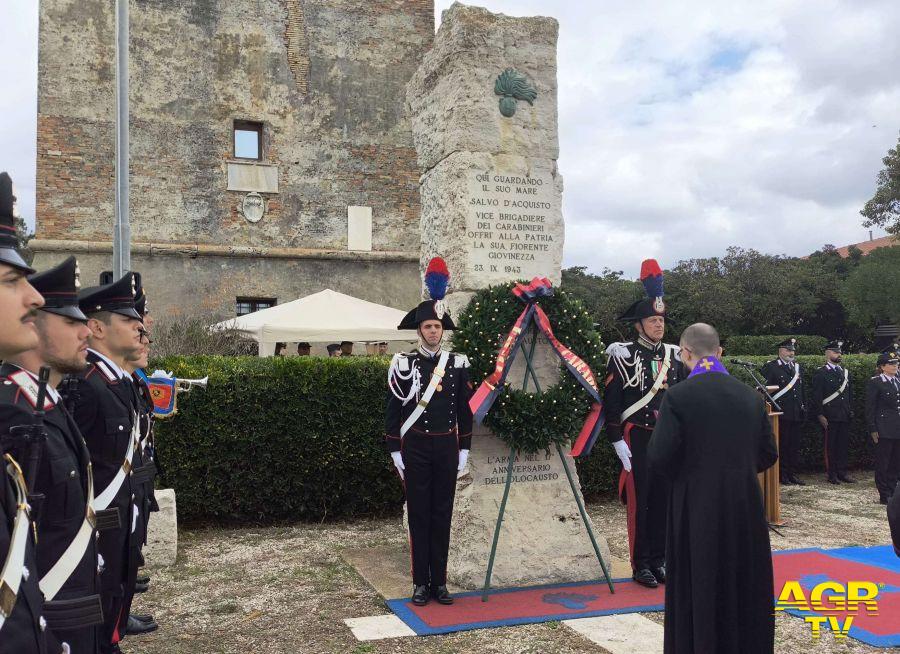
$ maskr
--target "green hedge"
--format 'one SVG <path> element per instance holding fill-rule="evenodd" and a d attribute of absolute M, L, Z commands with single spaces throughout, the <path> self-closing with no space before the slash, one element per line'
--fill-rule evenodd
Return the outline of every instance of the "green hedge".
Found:
<path fill-rule="evenodd" d="M 208 388 L 179 394 L 177 416 L 157 422 L 157 441 L 164 485 L 176 488 L 180 518 L 187 520 L 264 523 L 293 520 L 316 520 L 396 511 L 402 504 L 402 488 L 382 444 L 388 357 L 359 357 L 347 358 L 303 357 L 270 358 L 209 356 L 205 357 L 171 357 L 152 362 L 150 369 L 163 368 L 182 378 L 210 377 Z"/>
<path fill-rule="evenodd" d="M 251 357 L 171 357 L 152 362 L 151 369 L 164 368 L 183 378 L 209 377 L 209 388 L 179 395 L 177 416 L 157 423 L 159 457 L 165 476 L 161 483 L 177 491 L 180 517 L 188 522 L 267 523 L 398 513 L 403 503 L 402 488 L 382 444 L 388 357 L 359 357 L 336 359 L 317 357 L 261 358 Z M 852 376 L 856 418 L 852 433 L 850 459 L 852 467 L 871 467 L 873 449 L 863 425 L 864 383 L 874 373 L 875 355 L 844 356 Z M 585 497 L 595 498 L 615 493 L 620 464 L 602 436 L 590 457 L 577 464 Z M 823 469 L 822 436 L 815 423 L 807 422 L 799 455 L 802 467 L 810 471 Z M 799 356 L 805 382 L 810 389 L 812 371 L 822 363 L 821 356 Z M 749 381 L 745 370 L 728 365 L 738 377 Z M 760 364 L 771 357 L 745 357 Z"/>
<path fill-rule="evenodd" d="M 744 356 L 748 355 L 777 356 L 777 344 L 791 338 L 797 338 L 798 354 L 811 355 L 821 355 L 829 340 L 824 337 L 812 335 L 764 335 L 760 336 L 746 335 L 735 335 L 727 337 L 723 345 L 726 356 Z"/>

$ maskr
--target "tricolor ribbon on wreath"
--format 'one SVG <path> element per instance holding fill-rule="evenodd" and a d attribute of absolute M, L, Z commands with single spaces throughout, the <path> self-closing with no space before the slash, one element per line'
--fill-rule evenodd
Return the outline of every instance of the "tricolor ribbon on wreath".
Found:
<path fill-rule="evenodd" d="M 555 337 L 549 319 L 538 302 L 541 298 L 554 296 L 550 279 L 536 277 L 528 284 L 517 283 L 512 290 L 512 294 L 527 305 L 518 317 L 497 354 L 494 371 L 480 384 L 470 400 L 470 405 L 475 421 L 480 425 L 504 386 L 505 381 L 529 327 L 533 325 L 546 337 L 554 351 L 568 370 L 594 400 L 584 424 L 570 451 L 571 456 L 585 456 L 589 454 L 597 439 L 605 421 L 600 394 L 595 377 L 588 364 Z"/>

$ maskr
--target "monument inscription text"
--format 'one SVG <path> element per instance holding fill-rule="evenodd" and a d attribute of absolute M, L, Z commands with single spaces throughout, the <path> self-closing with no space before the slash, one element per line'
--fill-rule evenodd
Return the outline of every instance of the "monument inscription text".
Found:
<path fill-rule="evenodd" d="M 513 463 L 512 483 L 528 483 L 552 481 L 559 479 L 559 473 L 555 468 L 554 455 L 542 453 L 532 454 L 516 454 Z M 480 480 L 483 485 L 505 484 L 509 461 L 508 456 L 501 456 L 490 453 L 486 458 L 485 476 Z"/>
<path fill-rule="evenodd" d="M 494 170 L 476 171 L 469 172 L 468 183 L 467 242 L 469 271 L 490 283 L 505 281 L 512 278 L 529 279 L 535 276 L 544 276 L 556 266 L 553 256 L 556 249 L 554 224 L 559 213 L 558 198 L 552 177 L 507 173 Z"/>

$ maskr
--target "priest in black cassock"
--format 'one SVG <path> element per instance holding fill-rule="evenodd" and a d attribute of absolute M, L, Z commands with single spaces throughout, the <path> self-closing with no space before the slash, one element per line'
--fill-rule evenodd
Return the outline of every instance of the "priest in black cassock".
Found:
<path fill-rule="evenodd" d="M 686 380 L 670 388 L 663 399 L 647 452 L 651 468 L 671 479 L 667 527 L 667 580 L 665 598 L 665 654 L 772 654 L 774 645 L 773 572 L 769 538 L 757 473 L 773 465 L 778 457 L 762 397 L 748 386 L 730 376 L 719 359 L 722 351 L 716 329 L 700 322 L 687 328 L 681 336 L 681 359 L 692 372 Z"/>

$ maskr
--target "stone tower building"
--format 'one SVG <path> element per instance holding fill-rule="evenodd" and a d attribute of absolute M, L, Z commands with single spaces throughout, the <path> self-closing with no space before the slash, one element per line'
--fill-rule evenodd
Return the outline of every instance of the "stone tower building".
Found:
<path fill-rule="evenodd" d="M 211 311 L 226 316 L 329 288 L 401 309 L 419 300 L 419 170 L 405 107 L 405 85 L 433 42 L 434 0 L 131 0 L 130 86 L 132 267 L 144 275 L 155 313 Z M 115 3 L 105 0 L 45 0 L 40 3 L 39 87 L 37 175 L 36 265 L 43 268 L 74 252 L 79 258 L 85 283 L 93 283 L 100 271 L 111 268 L 114 213 L 115 101 Z"/>

